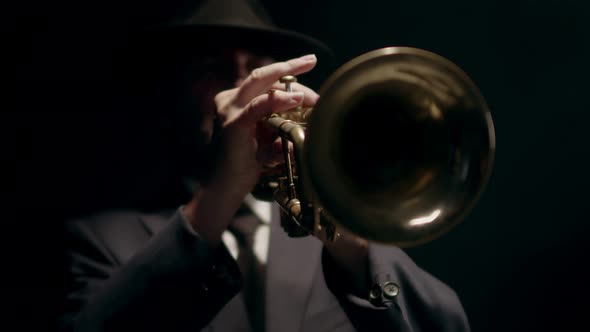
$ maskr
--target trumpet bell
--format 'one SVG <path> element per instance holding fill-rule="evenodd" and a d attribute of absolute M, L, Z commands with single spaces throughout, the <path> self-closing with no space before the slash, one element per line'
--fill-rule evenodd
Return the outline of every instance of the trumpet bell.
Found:
<path fill-rule="evenodd" d="M 343 65 L 326 80 L 319 90 L 320 98 L 311 115 L 306 134 L 303 169 L 307 186 L 313 189 L 314 198 L 341 225 L 353 233 L 372 240 L 406 247 L 425 243 L 445 233 L 461 221 L 477 202 L 490 176 L 495 152 L 495 137 L 492 119 L 485 101 L 478 89 L 461 69 L 449 61 L 435 54 L 419 49 L 404 47 L 390 47 L 373 51 L 360 56 Z"/>

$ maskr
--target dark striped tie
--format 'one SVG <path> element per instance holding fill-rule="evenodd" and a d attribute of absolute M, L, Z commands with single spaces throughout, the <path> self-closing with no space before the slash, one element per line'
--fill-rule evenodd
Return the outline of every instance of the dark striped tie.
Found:
<path fill-rule="evenodd" d="M 243 295 L 253 331 L 264 331 L 264 306 L 265 302 L 264 289 L 264 266 L 257 258 L 253 251 L 254 237 L 256 230 L 261 223 L 253 213 L 246 213 L 235 217 L 228 230 L 236 237 L 239 252 L 238 253 L 237 261 L 244 278 L 244 284 Z"/>

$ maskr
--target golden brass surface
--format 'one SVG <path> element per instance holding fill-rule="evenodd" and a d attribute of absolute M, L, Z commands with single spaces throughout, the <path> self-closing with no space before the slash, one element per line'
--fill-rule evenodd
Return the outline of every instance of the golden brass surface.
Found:
<path fill-rule="evenodd" d="M 276 128 L 283 140 L 293 142 L 294 162 L 286 152 L 285 172 L 275 195 L 287 219 L 295 224 L 297 236 L 323 229 L 337 236 L 332 223 L 370 240 L 406 247 L 427 242 L 443 234 L 462 221 L 478 200 L 490 176 L 495 152 L 495 136 L 491 114 L 479 90 L 461 69 L 443 57 L 420 49 L 405 47 L 389 47 L 370 52 L 353 59 L 336 70 L 322 85 L 319 91 L 321 97 L 313 110 L 306 109 L 283 116 L 272 116 L 267 121 Z M 294 76 L 281 81 L 293 82 Z"/>

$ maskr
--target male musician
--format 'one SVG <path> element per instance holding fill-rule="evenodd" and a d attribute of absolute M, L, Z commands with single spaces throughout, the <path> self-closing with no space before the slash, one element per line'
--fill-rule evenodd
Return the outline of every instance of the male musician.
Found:
<path fill-rule="evenodd" d="M 141 214 L 130 211 L 114 211 L 67 223 L 67 284 L 66 305 L 61 322 L 63 329 L 77 331 L 249 331 L 468 331 L 469 327 L 462 307 L 455 293 L 445 285 L 419 268 L 400 249 L 370 243 L 348 233 L 333 244 L 313 237 L 288 238 L 278 223 L 276 206 L 265 205 L 249 195 L 264 168 L 278 164 L 282 155 L 271 132 L 259 121 L 274 112 L 288 111 L 298 105 L 313 106 L 319 98 L 318 94 L 301 84 L 294 84 L 294 92 L 287 92 L 278 82 L 281 77 L 309 72 L 317 65 L 318 57 L 312 53 L 278 63 L 266 54 L 259 54 L 261 40 L 243 39 L 238 48 L 222 45 L 196 56 L 193 65 L 200 70 L 187 83 L 187 104 L 197 108 L 202 120 L 196 130 L 215 145 L 205 174 L 188 202 L 180 202 L 177 210 L 151 214 Z M 204 3 L 184 26 L 188 31 L 206 26 L 209 34 L 226 37 L 244 31 L 241 37 L 283 39 L 303 50 L 318 50 L 319 42 L 271 26 L 262 9 L 252 2 L 218 0 Z M 243 245 L 245 236 L 227 231 L 238 229 L 254 218 L 266 231 L 255 231 L 253 249 Z M 247 250 L 253 250 L 256 254 L 245 261 Z M 189 156 L 196 151 L 186 150 L 181 152 Z"/>

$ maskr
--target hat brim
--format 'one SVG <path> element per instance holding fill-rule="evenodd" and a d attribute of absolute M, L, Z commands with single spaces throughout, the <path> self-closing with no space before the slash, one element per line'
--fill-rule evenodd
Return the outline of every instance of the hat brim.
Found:
<path fill-rule="evenodd" d="M 232 25 L 196 24 L 189 25 L 171 25 L 144 30 L 141 34 L 140 43 L 145 44 L 140 49 L 149 49 L 152 57 L 167 61 L 174 59 L 174 61 L 185 61 L 196 55 L 214 53 L 220 49 L 235 48 L 247 49 L 260 54 L 271 56 L 278 61 L 282 61 L 312 53 L 318 57 L 318 65 L 307 77 L 313 81 L 319 82 L 332 68 L 334 59 L 334 54 L 328 46 L 315 38 L 293 31 L 271 27 L 265 28 Z"/>
<path fill-rule="evenodd" d="M 284 60 L 312 53 L 317 55 L 319 62 L 332 62 L 334 55 L 330 48 L 320 41 L 311 37 L 294 31 L 282 29 L 227 25 L 214 25 L 210 24 L 204 25 L 193 24 L 191 25 L 174 25 L 149 29 L 143 35 L 144 41 L 164 52 L 177 53 L 184 55 L 204 54 L 229 47 L 247 49 L 262 54 L 271 56 L 278 60 Z"/>

